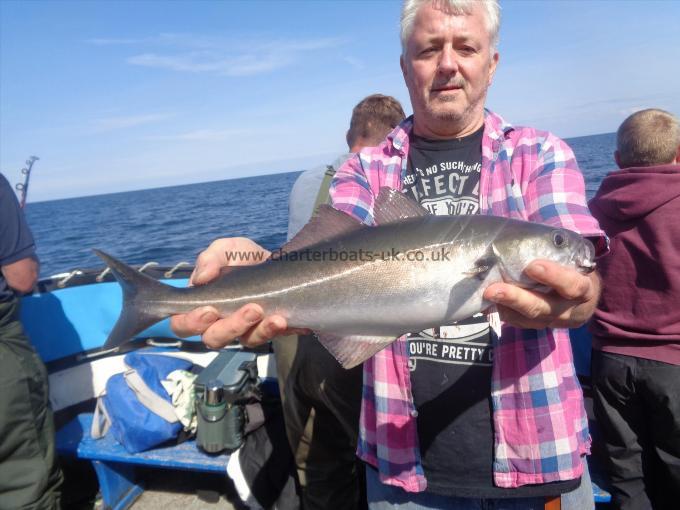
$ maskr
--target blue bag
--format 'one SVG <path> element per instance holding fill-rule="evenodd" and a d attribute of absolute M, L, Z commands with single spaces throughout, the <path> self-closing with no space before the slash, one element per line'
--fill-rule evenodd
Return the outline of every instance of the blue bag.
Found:
<path fill-rule="evenodd" d="M 107 430 L 101 431 L 100 414 L 103 414 L 115 439 L 131 454 L 147 450 L 178 436 L 182 426 L 174 412 L 170 396 L 160 382 L 175 370 L 189 370 L 193 364 L 189 361 L 168 356 L 147 353 L 131 352 L 126 355 L 124 360 L 128 370 L 122 373 L 111 376 L 107 382 L 105 394 L 98 399 L 96 416 L 93 420 L 92 437 L 101 437 Z"/>

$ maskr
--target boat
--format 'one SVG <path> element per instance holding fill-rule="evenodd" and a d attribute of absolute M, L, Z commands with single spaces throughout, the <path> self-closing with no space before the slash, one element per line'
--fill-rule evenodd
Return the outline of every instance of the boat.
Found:
<path fill-rule="evenodd" d="M 80 457 L 93 461 L 105 506 L 121 510 L 129 507 L 144 491 L 142 484 L 130 471 L 118 472 L 110 466 L 102 468 L 99 458 L 105 443 L 96 443 L 87 437 L 96 398 L 102 393 L 109 377 L 126 369 L 123 359 L 128 351 L 141 349 L 189 359 L 195 364 L 205 368 L 219 353 L 205 347 L 198 337 L 179 339 L 171 330 L 167 319 L 148 328 L 132 341 L 112 349 L 104 349 L 104 344 L 119 315 L 122 304 L 122 290 L 107 267 L 75 270 L 41 279 L 32 294 L 22 297 L 21 317 L 27 333 L 48 370 L 51 403 L 55 416 L 58 449 L 72 453 L 74 440 L 79 444 Z M 169 267 L 150 262 L 136 267 L 138 271 L 177 287 L 187 286 L 193 266 L 185 262 Z M 588 398 L 589 380 L 590 336 L 584 327 L 571 332 L 576 369 Z M 275 361 L 266 346 L 257 358 L 259 376 L 272 394 L 278 394 L 275 378 Z M 224 466 L 199 457 L 184 465 L 166 460 L 166 467 L 193 470 L 200 470 L 216 472 L 224 479 Z M 609 495 L 600 489 L 601 477 L 590 469 L 593 476 L 596 503 L 609 501 Z M 145 457 L 133 458 L 118 450 L 117 465 L 144 463 Z M 244 501 L 248 499 L 248 489 L 240 479 L 239 497 Z M 158 466 L 159 453 L 154 453 L 150 457 Z M 176 451 L 167 453 L 169 460 L 178 457 Z M 185 449 L 181 455 L 194 455 Z M 232 468 L 229 474 L 238 479 Z M 230 348 L 240 349 L 238 345 Z"/>
<path fill-rule="evenodd" d="M 111 438 L 98 442 L 89 437 L 89 430 L 97 398 L 104 390 L 109 376 L 126 371 L 124 355 L 134 349 L 189 359 L 199 367 L 206 367 L 221 351 L 207 349 L 197 336 L 181 340 L 171 330 L 167 319 L 147 329 L 130 342 L 111 349 L 104 349 L 104 344 L 119 315 L 122 304 L 121 288 L 107 267 L 74 270 L 40 279 L 33 293 L 22 297 L 21 319 L 27 334 L 47 368 L 51 403 L 57 431 L 57 449 L 65 467 L 68 489 L 74 457 L 91 461 L 95 469 L 99 486 L 90 490 L 99 490 L 104 506 L 121 510 L 129 507 L 143 493 L 144 483 L 130 466 L 137 464 L 189 471 L 217 472 L 223 480 L 229 456 L 217 460 L 198 451 L 193 442 L 176 450 L 167 449 L 163 455 L 156 451 L 148 455 L 131 456 Z M 187 285 L 193 266 L 184 261 L 172 267 L 151 262 L 135 267 L 140 272 L 174 286 L 182 287 Z M 269 393 L 278 396 L 273 356 L 267 347 L 258 350 L 257 363 L 259 377 Z M 66 501 L 79 500 L 80 494 L 63 494 Z M 82 477 L 83 466 L 77 465 L 75 478 Z M 238 343 L 228 349 L 240 350 Z"/>

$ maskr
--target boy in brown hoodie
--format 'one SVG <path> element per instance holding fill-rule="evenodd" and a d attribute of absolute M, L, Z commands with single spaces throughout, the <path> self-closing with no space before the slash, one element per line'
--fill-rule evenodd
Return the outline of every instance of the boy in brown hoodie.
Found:
<path fill-rule="evenodd" d="M 589 205 L 592 213 L 611 240 L 611 253 L 597 263 L 603 283 L 601 300 L 590 324 L 593 340 L 592 376 L 595 393 L 595 412 L 607 457 L 604 464 L 611 480 L 614 507 L 626 509 L 680 508 L 680 163 L 680 123 L 677 117 L 662 110 L 650 109 L 637 112 L 626 119 L 617 132 L 616 163 L 620 169 L 607 175 Z"/>

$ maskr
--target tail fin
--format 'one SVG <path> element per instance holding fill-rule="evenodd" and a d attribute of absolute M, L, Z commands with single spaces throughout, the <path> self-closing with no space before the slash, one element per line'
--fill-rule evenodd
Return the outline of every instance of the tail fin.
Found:
<path fill-rule="evenodd" d="M 169 316 L 167 312 L 153 309 L 152 301 L 159 302 L 159 294 L 166 294 L 174 289 L 138 271 L 100 250 L 92 250 L 106 263 L 121 286 L 123 294 L 123 304 L 121 313 L 104 346 L 106 349 L 116 347 L 132 339 L 136 335 L 152 325 Z"/>

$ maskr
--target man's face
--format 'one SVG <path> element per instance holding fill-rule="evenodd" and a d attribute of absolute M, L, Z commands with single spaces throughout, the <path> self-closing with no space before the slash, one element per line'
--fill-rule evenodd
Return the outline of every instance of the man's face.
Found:
<path fill-rule="evenodd" d="M 405 53 L 401 58 L 401 67 L 410 96 L 414 113 L 416 134 L 431 138 L 443 138 L 458 137 L 470 134 L 482 125 L 484 104 L 488 87 L 491 83 L 498 59 L 498 53 L 490 54 L 490 37 L 485 26 L 485 16 L 481 6 L 475 6 L 469 15 L 453 15 L 434 8 L 429 1 L 419 9 L 415 19 L 412 33 L 408 40 Z"/>

